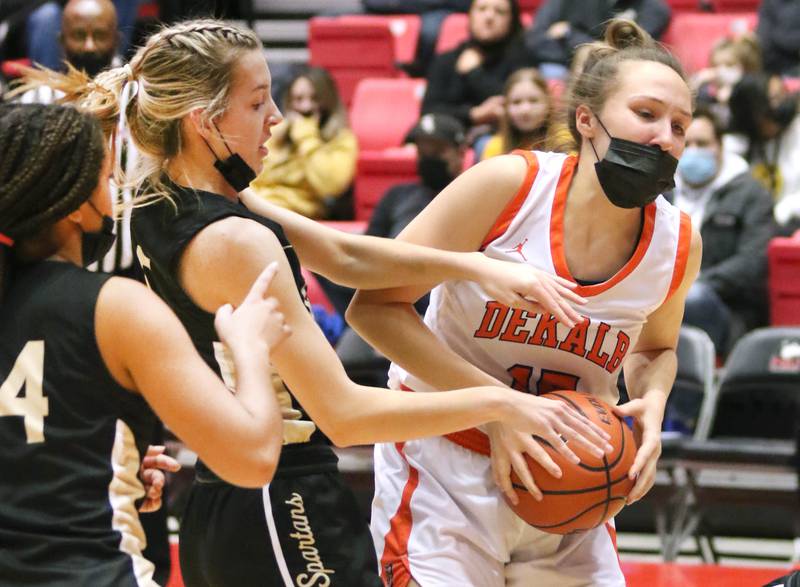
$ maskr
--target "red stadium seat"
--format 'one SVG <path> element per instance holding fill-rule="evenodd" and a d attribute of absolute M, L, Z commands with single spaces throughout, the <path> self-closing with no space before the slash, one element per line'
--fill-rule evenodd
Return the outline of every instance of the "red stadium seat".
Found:
<path fill-rule="evenodd" d="M 0 62 L 0 73 L 8 79 L 13 79 L 21 76 L 22 74 L 20 67 L 30 67 L 33 65 L 30 59 L 26 58 L 22 58 L 20 59 L 8 60 Z"/>
<path fill-rule="evenodd" d="M 411 78 L 397 78 L 395 79 L 365 79 L 360 82 L 353 98 L 350 115 L 352 128 L 358 139 L 359 149 L 365 151 L 400 146 L 407 133 L 419 118 L 422 99 L 426 80 Z"/>
<path fill-rule="evenodd" d="M 668 4 L 674 13 L 683 12 L 697 12 L 708 9 L 709 3 L 710 0 L 668 0 L 667 4 Z"/>
<path fill-rule="evenodd" d="M 395 67 L 395 41 L 388 22 L 354 22 L 347 19 L 314 17 L 310 20 L 309 37 L 310 65 L 324 67 L 329 71 L 336 82 L 342 99 L 346 105 L 350 105 L 358 82 L 367 77 L 399 77 L 405 75 Z"/>
<path fill-rule="evenodd" d="M 545 0 L 519 0 L 518 2 L 520 9 L 521 13 L 533 13 L 543 4 Z"/>
<path fill-rule="evenodd" d="M 137 18 L 141 20 L 157 20 L 160 15 L 160 8 L 158 2 L 152 0 L 148 0 L 144 2 L 140 2 L 137 12 Z"/>
<path fill-rule="evenodd" d="M 452 13 L 446 17 L 442 24 L 437 41 L 435 49 L 436 54 L 442 53 L 454 49 L 460 44 L 468 39 L 469 35 L 469 30 L 468 15 L 465 13 Z M 524 27 L 528 28 L 532 25 L 534 18 L 533 14 L 529 12 L 522 12 L 521 19 Z"/>
<path fill-rule="evenodd" d="M 438 54 L 452 50 L 467 39 L 469 35 L 468 26 L 468 15 L 464 13 L 454 13 L 447 16 L 443 22 L 438 35 L 435 51 Z"/>
<path fill-rule="evenodd" d="M 796 93 L 800 92 L 800 78 L 796 77 L 783 77 L 783 85 L 786 92 L 791 93 Z"/>
<path fill-rule="evenodd" d="M 470 148 L 465 151 L 461 171 L 465 171 L 478 162 L 476 158 L 476 154 L 474 150 Z"/>
<path fill-rule="evenodd" d="M 417 154 L 416 149 L 412 144 L 406 146 L 362 153 L 359 157 L 355 191 L 355 207 L 356 227 L 359 220 L 368 221 L 375 207 L 388 189 L 397 184 L 415 182 L 419 181 L 416 168 Z M 462 171 L 466 170 L 477 162 L 474 150 L 468 149 L 464 156 Z"/>
<path fill-rule="evenodd" d="M 416 154 L 414 149 L 398 148 L 402 145 L 406 135 L 419 118 L 422 99 L 426 80 L 406 78 L 392 79 L 368 79 L 361 82 L 356 91 L 351 112 L 351 126 L 358 139 L 360 150 L 354 189 L 355 215 L 357 220 L 368 220 L 374 207 L 387 189 L 396 183 L 415 180 L 416 176 Z"/>
<path fill-rule="evenodd" d="M 367 151 L 359 154 L 357 172 L 354 190 L 354 214 L 356 220 L 368 221 L 375 207 L 389 188 L 397 184 L 418 181 L 416 166 L 416 148 L 412 145 L 391 148 L 378 151 Z"/>
<path fill-rule="evenodd" d="M 727 36 L 736 36 L 746 32 L 754 30 L 757 22 L 757 13 L 678 13 L 673 15 L 669 26 L 662 39 L 663 43 L 669 46 L 674 55 L 679 59 L 689 73 L 693 73 L 707 66 L 712 47 L 718 40 Z"/>
<path fill-rule="evenodd" d="M 419 15 L 413 14 L 399 14 L 397 15 L 345 15 L 338 18 L 339 22 L 370 22 L 387 24 L 394 40 L 394 57 L 396 63 L 406 64 L 414 61 L 420 31 L 421 23 Z"/>
<path fill-rule="evenodd" d="M 732 12 L 756 12 L 758 9 L 760 4 L 760 0 L 710 0 L 716 12 L 723 12 L 727 13 Z"/>
<path fill-rule="evenodd" d="M 770 322 L 772 326 L 800 325 L 800 231 L 790 238 L 773 238 L 768 248 L 770 313 Z"/>

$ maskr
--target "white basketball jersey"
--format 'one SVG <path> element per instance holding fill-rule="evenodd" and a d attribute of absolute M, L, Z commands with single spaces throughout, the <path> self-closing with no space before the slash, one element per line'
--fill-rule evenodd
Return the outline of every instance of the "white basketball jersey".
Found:
<path fill-rule="evenodd" d="M 660 196 L 644 208 L 644 220 L 638 244 L 631 258 L 616 274 L 603 283 L 577 287 L 576 292 L 589 300 L 585 305 L 575 307 L 586 319 L 571 330 L 548 314 L 534 314 L 504 306 L 493 300 L 476 283 L 463 281 L 446 282 L 433 290 L 424 322 L 434 333 L 461 357 L 517 390 L 540 394 L 557 389 L 575 389 L 590 392 L 613 406 L 618 402 L 617 378 L 625 357 L 634 347 L 648 315 L 658 308 L 679 285 L 684 274 L 691 236 L 690 218 Z M 567 267 L 563 245 L 563 219 L 568 190 L 578 158 L 555 153 L 517 151 L 528 160 L 528 171 L 525 182 L 498 219 L 484 242 L 483 253 L 492 258 L 528 264 L 542 270 L 574 281 Z M 394 363 L 390 370 L 390 382 L 393 387 L 405 386 L 416 391 L 435 390 Z"/>

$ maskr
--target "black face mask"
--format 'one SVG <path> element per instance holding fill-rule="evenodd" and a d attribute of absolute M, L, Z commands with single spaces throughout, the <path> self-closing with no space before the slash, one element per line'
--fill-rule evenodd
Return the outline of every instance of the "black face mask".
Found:
<path fill-rule="evenodd" d="M 92 78 L 102 71 L 110 67 L 114 56 L 113 51 L 106 53 L 83 52 L 81 53 L 65 53 L 66 61 L 73 65 L 76 69 L 85 71 Z"/>
<path fill-rule="evenodd" d="M 596 175 L 604 192 L 611 203 L 618 207 L 631 209 L 644 206 L 655 200 L 658 195 L 675 187 L 674 176 L 679 161 L 656 145 L 647 145 L 612 137 L 598 117 L 601 126 L 611 140 L 607 152 L 602 159 L 598 158 L 592 141 L 590 143 L 598 160 L 595 164 Z"/>
<path fill-rule="evenodd" d="M 787 128 L 791 123 L 797 113 L 798 99 L 796 96 L 790 96 L 783 99 L 776 107 L 772 109 L 772 117 L 779 126 L 783 129 Z"/>
<path fill-rule="evenodd" d="M 421 179 L 423 184 L 435 191 L 437 193 L 446 187 L 454 178 L 449 170 L 447 161 L 440 158 L 420 156 L 417 162 L 417 172 Z"/>
<path fill-rule="evenodd" d="M 226 148 L 229 152 L 230 156 L 223 160 L 218 157 L 207 141 L 203 138 L 216 160 L 214 164 L 215 167 L 227 182 L 236 192 L 240 192 L 247 188 L 249 185 L 257 176 L 256 172 L 244 161 L 238 153 L 233 153 L 215 123 L 214 125 Z"/>
<path fill-rule="evenodd" d="M 85 268 L 95 262 L 101 261 L 111 248 L 115 241 L 116 237 L 114 230 L 114 221 L 112 217 L 102 214 L 91 201 L 87 201 L 92 208 L 102 219 L 102 225 L 99 231 L 95 232 L 88 232 L 84 231 L 82 235 L 82 264 Z"/>

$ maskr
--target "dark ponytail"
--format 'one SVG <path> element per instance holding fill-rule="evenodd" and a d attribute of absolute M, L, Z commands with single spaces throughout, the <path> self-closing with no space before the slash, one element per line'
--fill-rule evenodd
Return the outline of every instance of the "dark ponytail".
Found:
<path fill-rule="evenodd" d="M 42 233 L 54 223 L 77 208 L 90 197 L 97 185 L 106 150 L 99 122 L 94 117 L 67 106 L 32 104 L 17 104 L 1 103 L 0 108 L 0 233 L 14 245 L 0 245 L 0 285 L 4 281 L 9 251 L 31 248 L 42 252 L 37 256 L 45 256 L 54 252 Z"/>

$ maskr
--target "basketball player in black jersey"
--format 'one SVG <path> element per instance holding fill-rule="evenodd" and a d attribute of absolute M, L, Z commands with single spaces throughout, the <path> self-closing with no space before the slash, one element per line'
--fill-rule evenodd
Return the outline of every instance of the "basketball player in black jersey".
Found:
<path fill-rule="evenodd" d="M 152 36 L 125 68 L 111 69 L 86 86 L 76 75 L 43 74 L 44 80 L 102 117 L 108 129 L 116 127 L 118 111 L 147 162 L 140 195 L 152 202 L 134 211 L 132 230 L 148 283 L 176 312 L 208 365 L 232 386 L 236 375 L 213 330 L 213 312 L 221 305 L 240 301 L 265 263 L 279 263 L 270 291 L 279 300 L 294 334 L 268 357 L 280 378 L 279 395 L 284 412 L 284 445 L 275 479 L 261 490 L 240 489 L 215 476 L 201 461 L 181 525 L 181 569 L 187 586 L 334 585 L 348 587 L 380 585 L 377 563 L 368 530 L 352 496 L 340 478 L 329 439 L 340 445 L 402 440 L 446 433 L 498 419 L 524 431 L 550 437 L 560 434 L 599 453 L 605 444 L 602 434 L 577 413 L 540 398 L 511 394 L 500 388 L 467 389 L 438 394 L 413 394 L 359 386 L 351 382 L 308 311 L 298 257 L 311 269 L 350 287 L 396 287 L 454 279 L 476 279 L 503 302 L 537 311 L 546 308 L 571 325 L 580 317 L 563 299 L 580 302 L 568 283 L 472 254 L 460 255 L 373 238 L 342 235 L 289 213 L 278 224 L 248 210 L 237 197 L 255 175 L 266 152 L 262 146 L 280 115 L 270 97 L 270 77 L 258 38 L 250 31 L 216 21 L 192 21 L 171 26 Z"/>
<path fill-rule="evenodd" d="M 146 494 L 139 472 L 155 417 L 148 405 L 223 478 L 230 482 L 258 488 L 273 477 L 282 440 L 281 415 L 264 357 L 289 332 L 273 300 L 264 296 L 277 267 L 265 269 L 237 310 L 223 305 L 216 317 L 217 333 L 230 352 L 239 377 L 235 396 L 197 355 L 181 323 L 160 299 L 135 281 L 86 271 L 82 267 L 101 257 L 113 240 L 109 186 L 111 164 L 98 120 L 62 105 L 0 105 L 0 349 L 0 586 L 26 585 L 114 587 L 153 585 L 153 567 L 141 554 L 144 538 L 136 511 Z"/>

